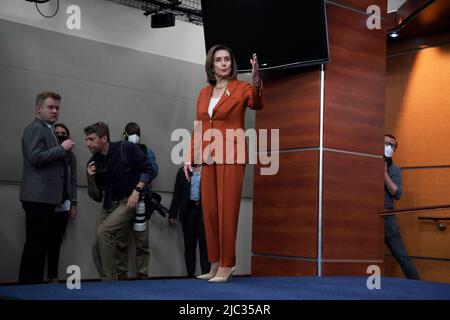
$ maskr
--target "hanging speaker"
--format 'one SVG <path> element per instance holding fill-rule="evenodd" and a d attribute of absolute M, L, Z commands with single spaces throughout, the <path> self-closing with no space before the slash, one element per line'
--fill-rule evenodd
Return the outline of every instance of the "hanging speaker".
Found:
<path fill-rule="evenodd" d="M 162 13 L 151 15 L 151 27 L 154 28 L 162 28 L 175 26 L 175 16 L 172 12 L 168 12 L 166 13 Z"/>

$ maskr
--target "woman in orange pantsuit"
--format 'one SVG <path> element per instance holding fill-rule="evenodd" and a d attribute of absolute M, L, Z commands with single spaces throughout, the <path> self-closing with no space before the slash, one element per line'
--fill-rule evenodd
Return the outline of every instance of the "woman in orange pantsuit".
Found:
<path fill-rule="evenodd" d="M 257 57 L 255 53 L 250 61 L 252 68 L 252 85 L 246 82 L 237 80 L 237 71 L 236 62 L 230 49 L 222 45 L 216 45 L 209 50 L 206 59 L 205 68 L 209 85 L 203 88 L 200 92 L 197 103 L 197 121 L 192 142 L 191 153 L 184 167 L 185 174 L 188 181 L 192 169 L 191 165 L 192 161 L 203 164 L 201 182 L 202 203 L 209 261 L 211 262 L 211 269 L 209 273 L 197 277 L 201 279 L 207 279 L 211 282 L 227 282 L 230 278 L 235 269 L 235 247 L 242 186 L 247 156 L 245 144 L 245 114 L 246 108 L 257 109 L 263 109 L 262 83 L 258 71 Z"/>

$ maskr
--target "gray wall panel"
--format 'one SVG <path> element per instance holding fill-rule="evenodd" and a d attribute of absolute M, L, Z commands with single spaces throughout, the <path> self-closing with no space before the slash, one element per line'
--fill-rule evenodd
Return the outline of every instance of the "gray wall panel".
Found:
<path fill-rule="evenodd" d="M 79 188 L 79 201 L 77 217 L 68 223 L 60 254 L 59 273 L 60 279 L 67 279 L 66 268 L 70 265 L 78 265 L 81 269 L 82 279 L 99 279 L 92 257 L 91 248 L 94 237 L 94 228 L 97 215 L 100 209 L 100 204 L 88 199 L 86 188 Z M 25 238 L 25 214 L 18 200 L 18 186 L 0 184 L 0 230 L 0 252 L 3 260 L 0 266 L 0 283 L 17 282 L 21 255 Z M 151 255 L 150 262 L 150 276 L 181 276 L 185 275 L 183 235 L 181 226 L 170 227 L 167 220 L 156 214 L 150 220 L 148 224 Z M 169 193 L 161 193 L 163 205 L 169 206 L 173 195 Z M 135 276 L 134 262 L 130 262 L 130 275 Z M 130 257 L 134 249 L 134 243 L 130 241 Z"/>
<path fill-rule="evenodd" d="M 0 63 L 3 65 L 82 80 L 155 92 L 173 96 L 196 98 L 199 90 L 205 83 L 204 66 L 196 64 L 117 46 L 71 36 L 51 31 L 39 29 L 0 19 Z"/>
<path fill-rule="evenodd" d="M 79 183 L 86 186 L 86 179 L 84 167 L 91 155 L 84 145 L 84 137 L 83 128 L 96 121 L 105 121 L 110 127 L 112 140 L 122 139 L 122 132 L 126 122 L 135 121 L 141 125 L 143 134 L 142 141 L 151 146 L 155 153 L 160 167 L 160 173 L 154 185 L 158 190 L 171 191 L 173 187 L 173 180 L 162 177 L 173 176 L 172 172 L 176 171 L 176 167 L 170 159 L 170 150 L 175 143 L 170 142 L 170 134 L 175 128 L 186 127 L 186 123 L 193 123 L 195 103 L 194 99 L 185 99 L 148 92 L 89 83 L 82 81 L 52 76 L 20 70 L 0 67 L 0 94 L 3 98 L 2 109 L 7 111 L 9 106 L 14 106 L 8 114 L 8 121 L 5 121 L 1 129 L 4 134 L 0 135 L 0 143 L 8 150 L 0 160 L 0 180 L 20 181 L 22 164 L 21 147 L 21 137 L 23 129 L 34 118 L 34 98 L 30 95 L 21 97 L 17 100 L 18 94 L 10 94 L 18 91 L 17 88 L 28 90 L 41 87 L 52 88 L 62 95 L 60 121 L 68 125 L 76 145 L 76 152 L 78 159 Z M 27 79 L 28 85 L 24 88 L 24 79 Z"/>
<path fill-rule="evenodd" d="M 99 278 L 92 259 L 91 248 L 93 242 L 95 221 L 100 208 L 99 204 L 88 198 L 86 188 L 79 188 L 79 196 L 78 213 L 76 218 L 68 223 L 60 254 L 59 273 L 60 279 L 67 279 L 66 269 L 70 265 L 78 265 L 81 269 L 82 279 L 95 279 Z M 18 185 L 0 184 L 0 254 L 2 258 L 0 265 L 0 283 L 12 283 L 17 281 L 21 255 L 25 238 L 25 214 L 18 200 Z M 151 254 L 150 261 L 150 277 L 185 276 L 184 252 L 183 235 L 181 224 L 169 225 L 168 220 L 156 213 L 150 220 L 148 224 L 149 231 L 149 241 Z M 250 274 L 251 267 L 252 201 L 247 199 L 242 199 L 237 239 L 236 256 L 238 269 L 237 274 Z M 172 198 L 172 193 L 161 193 L 163 205 L 169 206 Z M 130 260 L 130 275 L 135 276 L 134 262 Z M 130 241 L 130 257 L 133 257 L 134 243 Z M 200 264 L 196 263 L 198 275 L 200 272 Z"/>
<path fill-rule="evenodd" d="M 20 141 L 23 128 L 34 118 L 34 98 L 36 93 L 44 89 L 50 89 L 59 92 L 63 97 L 60 120 L 68 125 L 77 145 L 76 150 L 79 160 L 79 184 L 86 185 L 84 166 L 90 155 L 84 145 L 84 136 L 82 129 L 87 125 L 99 120 L 106 121 L 110 126 L 112 140 L 122 139 L 122 131 L 125 124 L 130 121 L 136 121 L 142 126 L 142 141 L 152 147 L 155 152 L 160 168 L 160 174 L 153 184 L 156 190 L 172 192 L 177 167 L 170 159 L 171 148 L 177 143 L 169 141 L 173 129 L 184 128 L 191 130 L 195 115 L 197 94 L 200 88 L 205 85 L 204 66 L 93 41 L 35 28 L 11 22 L 0 20 L 0 109 L 8 114 L 8 121 L 1 127 L 0 144 L 7 147 L 8 152 L 0 158 L 0 180 L 21 181 L 21 152 Z M 252 197 L 253 170 L 249 167 L 244 182 L 243 197 Z M 254 112 L 247 112 L 246 123 L 248 128 L 254 126 Z"/>
<path fill-rule="evenodd" d="M 59 92 L 63 96 L 60 121 L 68 124 L 75 142 L 78 161 L 78 181 L 83 187 L 86 183 L 85 165 L 90 155 L 84 144 L 83 127 L 101 119 L 110 125 L 112 140 L 122 139 L 122 129 L 128 121 L 136 121 L 141 125 L 143 133 L 142 141 L 152 147 L 156 154 L 160 170 L 158 178 L 154 182 L 154 188 L 160 191 L 165 205 L 170 205 L 177 167 L 170 159 L 171 148 L 177 143 L 169 141 L 172 131 L 178 128 L 192 129 L 198 92 L 205 83 L 203 66 L 186 62 L 31 27 L 0 19 L 0 111 L 2 115 L 2 124 L 0 128 L 0 144 L 2 148 L 0 159 L 0 253 L 3 259 L 0 265 L 0 282 L 16 282 L 25 234 L 25 218 L 19 200 L 19 186 L 22 168 L 21 139 L 23 129 L 34 117 L 34 98 L 39 91 L 47 89 Z M 60 277 L 65 278 L 65 268 L 72 263 L 81 266 L 83 279 L 98 278 L 91 256 L 91 249 L 94 224 L 99 205 L 87 197 L 86 188 L 80 187 L 79 192 L 78 217 L 69 224 L 61 252 Z M 166 219 L 157 215 L 150 220 L 151 276 L 181 276 L 185 274 L 183 255 L 183 239 L 181 226 L 170 227 Z M 237 242 L 238 273 L 250 274 L 250 263 L 252 204 L 251 199 L 242 199 Z M 244 182 L 243 197 L 252 197 L 253 168 L 248 165 Z M 247 112 L 246 127 L 254 127 L 254 112 Z M 130 273 L 135 274 L 131 266 Z"/>

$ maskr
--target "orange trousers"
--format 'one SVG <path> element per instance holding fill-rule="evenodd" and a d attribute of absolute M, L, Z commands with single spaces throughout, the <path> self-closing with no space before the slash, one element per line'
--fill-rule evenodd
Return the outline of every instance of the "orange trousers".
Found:
<path fill-rule="evenodd" d="M 202 164 L 201 188 L 202 204 L 208 255 L 209 262 L 219 262 L 219 267 L 230 267 L 235 266 L 236 254 L 236 248 L 235 248 L 242 187 L 245 169 L 245 164 L 211 164 L 213 165 Z"/>

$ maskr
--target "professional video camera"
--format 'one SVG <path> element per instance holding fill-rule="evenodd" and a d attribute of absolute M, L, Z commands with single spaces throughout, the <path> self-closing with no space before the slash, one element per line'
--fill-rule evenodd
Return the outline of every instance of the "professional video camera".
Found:
<path fill-rule="evenodd" d="M 158 194 L 154 192 L 150 191 L 148 196 L 144 198 L 146 210 L 146 219 L 150 219 L 151 216 L 155 210 L 163 217 L 167 216 L 165 214 L 169 215 L 169 209 L 164 206 L 160 203 L 161 201 L 161 196 Z"/>
<path fill-rule="evenodd" d="M 169 213 L 169 209 L 162 205 L 161 204 L 161 196 L 154 192 L 149 191 L 148 193 L 141 193 L 136 209 L 134 219 L 134 231 L 144 231 L 147 229 L 147 225 L 146 220 L 150 219 L 151 216 L 155 210 L 159 212 L 161 216 L 165 217 Z"/>
<path fill-rule="evenodd" d="M 147 220 L 146 213 L 146 208 L 144 200 L 144 197 L 141 195 L 136 207 L 136 209 L 134 217 L 134 222 L 133 227 L 135 232 L 136 231 L 141 232 L 146 231 L 147 227 L 146 218 Z"/>

